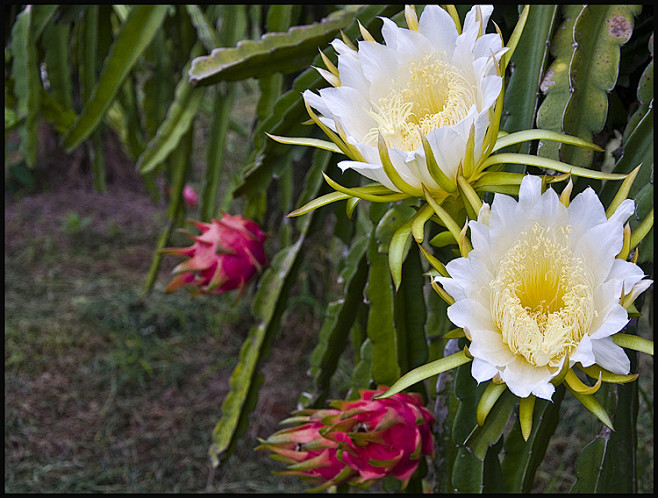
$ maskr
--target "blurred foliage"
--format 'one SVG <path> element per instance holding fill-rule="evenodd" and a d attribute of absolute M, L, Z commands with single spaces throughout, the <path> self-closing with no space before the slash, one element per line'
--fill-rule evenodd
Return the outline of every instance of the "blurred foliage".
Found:
<path fill-rule="evenodd" d="M 87 152 L 98 191 L 107 189 L 102 134 L 115 132 L 155 200 L 159 195 L 155 180 L 162 177 L 171 188 L 166 224 L 158 243 L 143 293 L 148 294 L 158 276 L 160 253 L 184 218 L 182 190 L 190 176 L 193 153 L 203 146 L 205 155 L 199 213 L 204 222 L 239 203 L 243 214 L 258 221 L 273 235 L 269 243 L 271 266 L 262 276 L 251 307 L 257 322 L 249 331 L 216 427 L 210 454 L 216 466 L 229 457 L 238 439 L 244 434 L 262 382 L 260 367 L 275 341 L 282 317 L 293 308 L 301 276 L 311 297 L 327 313 L 310 360 L 315 392 L 300 394 L 300 405 L 319 408 L 331 394 L 332 378 L 346 355 L 355 367 L 348 391 L 393 381 L 413 367 L 442 357 L 451 343 L 440 336 L 450 328 L 443 308 L 423 285 L 427 264 L 415 249 L 406 254 L 403 285 L 394 293 L 388 268 L 387 242 L 393 234 L 389 222 L 397 210 L 415 208 L 407 201 L 399 205 L 370 204 L 334 204 L 291 221 L 285 215 L 331 189 L 323 183 L 321 172 L 337 178 L 337 155 L 279 144 L 264 134 L 322 139 L 321 130 L 308 125 L 301 91 L 326 86 L 316 69 L 325 57 L 337 64 L 336 54 L 328 42 L 342 34 L 354 42 L 360 37 L 359 22 L 380 41 L 381 15 L 404 24 L 403 5 L 338 6 L 334 5 L 32 5 L 5 7 L 5 140 L 11 130 L 18 132 L 20 159 L 8 162 L 9 145 L 5 145 L 5 178 L 9 185 L 31 186 L 38 156 L 38 125 L 43 120 L 57 132 L 66 153 L 81 149 Z M 643 164 L 629 195 L 638 201 L 631 228 L 639 226 L 653 207 L 653 6 L 532 5 L 523 35 L 508 67 L 501 128 L 509 132 L 536 127 L 573 134 L 602 146 L 607 152 L 597 153 L 554 143 L 529 143 L 524 151 L 600 170 L 626 173 Z M 530 492 L 536 471 L 558 422 L 561 397 L 537 408 L 534 434 L 525 445 L 520 440 L 518 424 L 506 424 L 517 408 L 510 396 L 500 396 L 497 415 L 478 428 L 474 415 L 479 392 L 462 365 L 455 376 L 415 386 L 433 403 L 439 391 L 453 390 L 459 400 L 446 406 L 445 420 L 453 432 L 440 438 L 456 450 L 435 462 L 435 475 L 452 477 L 433 482 L 434 490 Z M 580 475 L 574 488 L 582 492 L 636 492 L 634 459 L 637 391 L 622 386 L 609 408 L 621 423 L 614 438 L 604 431 L 579 457 L 579 470 L 592 463 L 631 477 L 614 482 Z M 223 168 L 227 131 L 230 127 L 248 136 L 250 152 L 238 175 L 228 175 Z M 256 118 L 250 130 L 244 130 L 231 118 L 237 85 L 255 82 Z M 492 16 L 507 41 L 519 17 L 520 6 L 497 6 Z M 640 245 L 640 261 L 646 274 L 653 275 L 652 231 Z M 607 206 L 617 190 L 610 182 L 591 181 Z M 358 187 L 358 175 L 345 171 L 341 184 Z M 200 143 L 195 131 L 204 116 L 211 119 Z M 508 165 L 504 171 L 542 172 L 536 168 Z M 612 17 L 623 25 L 622 31 L 609 31 Z M 468 7 L 460 5 L 456 9 L 462 20 Z M 621 437 L 632 447 L 612 444 Z M 582 180 L 575 185 L 574 193 L 586 187 Z"/>

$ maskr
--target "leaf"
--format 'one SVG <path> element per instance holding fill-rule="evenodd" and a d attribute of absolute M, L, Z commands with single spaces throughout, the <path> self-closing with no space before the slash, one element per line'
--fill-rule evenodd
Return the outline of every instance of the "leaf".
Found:
<path fill-rule="evenodd" d="M 222 415 L 213 432 L 213 443 L 208 451 L 214 466 L 218 466 L 220 458 L 225 459 L 232 453 L 235 443 L 245 430 L 248 416 L 255 406 L 261 376 L 258 372 L 260 365 L 267 356 L 272 338 L 278 329 L 281 317 L 285 310 L 289 291 L 295 280 L 303 254 L 301 250 L 315 213 L 310 213 L 299 225 L 300 235 L 293 245 L 282 248 L 272 259 L 270 267 L 264 272 L 252 304 L 252 313 L 259 323 L 251 328 L 241 350 L 240 359 L 233 372 L 230 382 L 230 390 L 222 405 Z M 302 193 L 302 197 L 315 196 L 321 184 L 320 173 L 329 160 L 331 154 L 318 150 L 314 166 L 307 174 L 306 184 L 308 189 Z"/>
<path fill-rule="evenodd" d="M 17 100 L 16 116 L 25 120 L 19 124 L 20 149 L 28 166 L 32 167 L 36 164 L 37 152 L 37 138 L 38 116 L 41 84 L 34 36 L 33 19 L 33 12 L 35 6 L 27 5 L 17 17 L 12 28 L 10 50 L 12 57 L 12 76 L 14 80 L 14 90 Z"/>
<path fill-rule="evenodd" d="M 391 385 L 400 376 L 397 354 L 396 333 L 393 312 L 393 290 L 389 268 L 387 254 L 379 252 L 377 240 L 373 229 L 368 246 L 367 255 L 369 270 L 365 296 L 369 307 L 367 327 L 367 334 L 373 346 L 372 373 L 373 380 L 376 384 Z"/>
<path fill-rule="evenodd" d="M 464 446 L 460 446 L 457 453 L 454 464 L 452 474 L 452 487 L 456 493 L 469 493 L 478 494 L 482 493 L 484 485 L 483 483 L 484 469 L 483 462 L 474 455 Z"/>
<path fill-rule="evenodd" d="M 638 174 L 629 191 L 629 198 L 636 200 L 636 212 L 629 220 L 632 230 L 636 229 L 649 212 L 653 205 L 654 189 L 653 182 L 654 160 L 654 140 L 653 109 L 649 108 L 638 124 L 622 143 L 623 153 L 612 170 L 616 173 L 628 173 L 641 164 Z M 642 261 L 653 261 L 653 239 L 651 231 L 640 244 L 640 256 Z M 616 193 L 618 187 L 617 182 L 606 182 L 602 188 L 600 196 L 604 205 L 608 205 Z"/>
<path fill-rule="evenodd" d="M 229 125 L 236 92 L 236 88 L 232 85 L 226 88 L 216 88 L 214 94 L 212 122 L 208 139 L 208 146 L 206 156 L 206 167 L 204 173 L 203 185 L 200 198 L 200 216 L 202 220 L 209 221 L 215 214 L 218 192 L 218 188 L 221 183 L 221 174 L 224 163 L 224 153 Z M 200 90 L 192 90 L 197 92 Z"/>
<path fill-rule="evenodd" d="M 213 443 L 208 451 L 215 466 L 219 464 L 219 458 L 227 458 L 231 452 L 235 439 L 238 435 L 238 429 L 240 422 L 246 415 L 251 407 L 247 401 L 253 399 L 257 386 L 258 366 L 277 326 L 287 297 L 288 290 L 291 285 L 300 261 L 300 250 L 306 235 L 302 233 L 293 246 L 283 248 L 272 259 L 271 267 L 266 270 L 262 277 L 259 289 L 254 299 L 253 308 L 254 314 L 260 322 L 251 328 L 240 352 L 240 359 L 234 370 L 230 380 L 230 391 L 222 403 L 222 414 L 213 431 Z"/>
<path fill-rule="evenodd" d="M 452 426 L 452 441 L 458 448 L 451 475 L 452 490 L 459 493 L 481 493 L 483 486 L 482 480 L 484 470 L 482 461 L 466 448 L 464 444 L 469 435 L 477 425 L 476 412 L 478 401 L 484 389 L 484 386 L 478 386 L 471 374 L 471 365 L 466 364 L 459 367 L 456 372 L 454 392 L 459 402 Z"/>
<path fill-rule="evenodd" d="M 176 147 L 182 137 L 190 127 L 200 105 L 204 90 L 193 88 L 185 78 L 181 78 L 176 87 L 174 99 L 168 109 L 166 118 L 160 125 L 156 134 L 149 142 L 137 161 L 136 169 L 143 175 L 152 171 L 163 162 Z M 191 56 L 201 51 L 201 45 L 196 43 L 192 49 Z"/>
<path fill-rule="evenodd" d="M 544 93 L 545 97 L 537 112 L 537 128 L 560 132 L 565 131 L 562 122 L 562 118 L 570 96 L 569 65 L 574 52 L 573 39 L 573 27 L 576 19 L 584 7 L 580 5 L 564 5 L 562 8 L 563 22 L 557 29 L 551 41 L 550 48 L 551 54 L 554 58 L 544 75 L 540 84 L 540 90 Z M 536 153 L 542 157 L 559 160 L 558 143 L 540 142 Z"/>
<path fill-rule="evenodd" d="M 355 242 L 345 259 L 345 265 L 340 274 L 340 279 L 344 284 L 342 298 L 328 305 L 323 325 L 318 335 L 318 344 L 310 356 L 310 373 L 315 381 L 315 393 L 312 403 L 308 406 L 320 406 L 325 400 L 330 387 L 330 382 L 338 364 L 339 359 L 347 344 L 350 331 L 363 300 L 363 292 L 368 272 L 365 254 L 368 243 L 368 239 L 362 238 Z"/>
<path fill-rule="evenodd" d="M 505 492 L 512 493 L 531 493 L 536 471 L 542 461 L 551 438 L 558 424 L 561 404 L 564 397 L 565 388 L 558 385 L 551 401 L 540 399 L 536 400 L 534 409 L 532 431 L 526 443 L 521 432 L 519 420 L 516 420 L 513 428 L 510 433 L 506 436 L 504 444 L 504 457 L 502 464 L 505 486 Z"/>
<path fill-rule="evenodd" d="M 211 51 L 221 45 L 220 41 L 217 35 L 215 28 L 207 18 L 199 6 L 195 5 L 185 5 L 185 8 L 190 18 L 190 20 L 196 29 L 198 39 L 207 51 Z"/>
<path fill-rule="evenodd" d="M 640 5 L 587 5 L 577 17 L 573 30 L 573 39 L 575 47 L 569 67 L 570 84 L 573 90 L 565 108 L 563 119 L 563 128 L 566 133 L 591 141 L 594 133 L 600 132 L 606 122 L 608 106 L 607 94 L 615 87 L 619 71 L 620 47 L 629 40 L 633 32 L 634 18 L 641 10 Z M 561 145 L 562 161 L 589 168 L 593 160 L 593 152 L 590 150 Z"/>
<path fill-rule="evenodd" d="M 169 6 L 159 5 L 137 5 L 131 9 L 128 17 L 122 27 L 105 60 L 103 69 L 98 82 L 93 92 L 76 121 L 63 140 L 63 146 L 68 154 L 72 151 L 94 131 L 100 122 L 115 96 L 141 54 L 151 41 L 163 22 Z"/>
<path fill-rule="evenodd" d="M 514 406 L 518 399 L 507 388 L 498 399 L 491 411 L 482 425 L 477 425 L 464 443 L 466 447 L 470 449 L 477 458 L 483 461 L 490 446 L 492 446 L 500 439 L 510 417 L 514 410 Z"/>
<path fill-rule="evenodd" d="M 74 121 L 76 116 L 73 110 L 69 108 L 66 110 L 61 106 L 60 102 L 56 100 L 51 96 L 42 88 L 40 90 L 40 96 L 41 110 L 43 117 L 54 129 L 60 133 L 65 133 L 67 129 L 71 126 Z"/>
<path fill-rule="evenodd" d="M 158 240 L 155 252 L 142 294 L 143 296 L 147 294 L 151 291 L 157 277 L 158 272 L 162 257 L 161 249 L 165 247 L 171 235 L 178 224 L 179 215 L 183 212 L 182 192 L 184 187 L 188 169 L 190 164 L 190 155 L 193 137 L 192 130 L 188 130 L 187 134 L 182 138 L 180 146 L 174 152 L 171 159 L 172 167 L 172 180 L 171 199 L 168 204 L 166 213 L 168 221 L 167 227 Z"/>
<path fill-rule="evenodd" d="M 637 485 L 635 475 L 635 456 L 637 440 L 636 429 L 638 402 L 637 381 L 627 384 L 605 386 L 613 392 L 612 400 L 616 399 L 616 407 L 614 421 L 615 431 L 611 431 L 608 427 L 603 427 L 600 434 L 584 448 L 577 458 L 575 467 L 576 481 L 570 492 L 575 493 L 607 493 L 628 494 L 637 492 Z"/>
<path fill-rule="evenodd" d="M 403 270 L 405 277 L 394 297 L 394 318 L 397 334 L 398 362 L 402 371 L 409 371 L 427 362 L 428 354 L 428 348 L 425 333 L 425 324 L 427 315 L 423 288 L 426 281 L 423 273 L 418 246 L 413 246 L 408 256 L 404 261 Z M 424 391 L 422 383 L 416 387 Z"/>
<path fill-rule="evenodd" d="M 144 52 L 145 64 L 153 69 L 145 73 L 144 93 L 150 97 L 143 102 L 145 139 L 147 142 L 154 137 L 158 127 L 165 117 L 168 105 L 173 100 L 174 88 L 169 78 L 172 72 L 172 61 L 165 47 L 166 37 L 164 30 L 160 30 L 156 34 L 152 43 Z"/>
<path fill-rule="evenodd" d="M 41 44 L 43 48 L 47 74 L 52 94 L 55 100 L 67 111 L 72 110 L 72 87 L 70 74 L 69 51 L 69 44 L 70 24 L 49 23 L 45 28 L 43 32 Z"/>
<path fill-rule="evenodd" d="M 345 27 L 351 23 L 359 6 L 348 6 L 318 23 L 290 28 L 286 33 L 266 33 L 259 41 L 249 40 L 240 41 L 235 47 L 214 49 L 210 55 L 194 58 L 189 73 L 189 82 L 195 86 L 205 86 L 215 84 L 221 81 L 237 81 L 253 77 L 257 78 L 277 72 L 284 73 L 294 72 L 307 65 L 316 56 L 318 46 L 324 46 L 335 37 L 338 30 Z"/>

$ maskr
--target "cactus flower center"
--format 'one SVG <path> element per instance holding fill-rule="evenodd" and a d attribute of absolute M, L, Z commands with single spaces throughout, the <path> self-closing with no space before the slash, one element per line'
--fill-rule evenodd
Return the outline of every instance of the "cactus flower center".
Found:
<path fill-rule="evenodd" d="M 522 355 L 528 362 L 537 367 L 556 366 L 564 356 L 576 348 L 583 336 L 589 329 L 595 314 L 592 278 L 591 273 L 582 260 L 575 257 L 568 245 L 568 238 L 572 228 L 568 226 L 555 229 L 541 227 L 536 222 L 531 230 L 524 233 L 501 260 L 497 274 L 491 283 L 491 304 L 494 321 L 502 335 L 503 341 L 513 353 Z"/>
<path fill-rule="evenodd" d="M 408 73 L 402 83 L 393 81 L 389 95 L 380 99 L 377 104 L 373 103 L 374 110 L 367 112 L 377 122 L 377 126 L 371 129 L 364 139 L 366 143 L 376 142 L 378 133 L 381 132 L 388 146 L 409 151 L 417 150 L 421 144 L 420 134 L 427 135 L 434 129 L 453 125 L 465 119 L 476 100 L 477 90 L 466 78 L 460 69 L 443 60 L 438 59 L 435 54 L 428 55 L 419 62 L 408 63 Z"/>

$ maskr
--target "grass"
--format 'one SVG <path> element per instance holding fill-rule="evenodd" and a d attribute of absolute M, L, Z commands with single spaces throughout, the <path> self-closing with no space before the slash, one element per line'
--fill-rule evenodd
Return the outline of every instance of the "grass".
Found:
<path fill-rule="evenodd" d="M 112 241 L 90 231 L 85 238 L 72 231 L 59 231 L 34 238 L 13 239 L 5 249 L 5 492 L 161 492 L 246 491 L 261 492 L 302 489 L 301 483 L 272 476 L 271 471 L 278 466 L 263 453 L 253 454 L 257 436 L 266 437 L 293 406 L 298 395 L 296 386 L 266 382 L 261 395 L 260 410 L 271 414 L 254 421 L 226 467 L 212 471 L 207 454 L 212 430 L 220 415 L 221 402 L 228 390 L 228 381 L 250 323 L 249 295 L 234 303 L 234 296 L 194 297 L 184 292 L 164 296 L 161 291 L 167 277 L 165 271 L 155 291 L 146 300 L 139 297 L 157 234 L 153 231 L 113 233 Z M 294 368 L 302 378 L 306 367 L 300 350 L 297 364 L 289 364 L 282 355 L 273 354 L 266 369 Z M 289 349 L 301 343 L 302 328 L 290 326 L 283 342 Z M 9 224 L 10 238 L 21 233 Z"/>

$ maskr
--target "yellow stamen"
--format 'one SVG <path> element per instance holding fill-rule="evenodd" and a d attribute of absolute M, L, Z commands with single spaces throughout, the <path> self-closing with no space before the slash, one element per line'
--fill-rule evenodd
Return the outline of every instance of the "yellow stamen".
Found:
<path fill-rule="evenodd" d="M 377 126 L 370 130 L 363 139 L 367 143 L 376 140 L 380 131 L 386 141 L 387 146 L 410 151 L 415 150 L 422 144 L 417 131 L 425 135 L 434 129 L 455 124 L 464 119 L 477 98 L 477 89 L 466 78 L 459 69 L 447 62 L 438 58 L 436 54 L 430 54 L 422 61 L 409 63 L 409 76 L 403 84 L 393 82 L 388 96 L 379 100 L 368 113 L 376 122 Z"/>
<path fill-rule="evenodd" d="M 581 259 L 574 256 L 567 243 L 571 227 L 545 228 L 535 224 L 530 231 L 525 232 L 501 260 L 495 277 L 491 284 L 491 307 L 495 322 L 501 333 L 504 341 L 513 353 L 522 355 L 528 362 L 537 367 L 549 366 L 554 367 L 559 365 L 561 359 L 572 352 L 589 329 L 595 315 L 593 293 L 592 275 Z"/>

